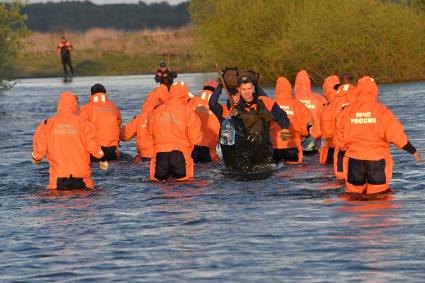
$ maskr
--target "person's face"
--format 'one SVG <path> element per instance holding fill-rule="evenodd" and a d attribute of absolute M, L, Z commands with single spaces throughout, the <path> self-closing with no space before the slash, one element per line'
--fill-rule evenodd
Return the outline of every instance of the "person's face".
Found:
<path fill-rule="evenodd" d="M 240 84 L 239 89 L 240 94 L 245 101 L 247 102 L 251 102 L 253 99 L 253 95 L 254 87 L 252 83 L 250 82 L 246 83 L 244 83 Z"/>
<path fill-rule="evenodd" d="M 240 100 L 240 92 L 238 92 L 232 95 L 232 96 L 234 104 L 238 104 Z"/>
<path fill-rule="evenodd" d="M 160 67 L 160 69 L 163 73 L 164 72 L 167 70 L 167 67 Z"/>

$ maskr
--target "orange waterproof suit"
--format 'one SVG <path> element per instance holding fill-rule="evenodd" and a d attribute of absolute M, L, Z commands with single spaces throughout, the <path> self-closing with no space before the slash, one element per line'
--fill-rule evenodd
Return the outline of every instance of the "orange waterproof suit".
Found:
<path fill-rule="evenodd" d="M 303 159 L 303 152 L 301 142 L 301 136 L 308 136 L 309 134 L 307 129 L 308 125 L 312 123 L 312 116 L 309 110 L 300 102 L 292 96 L 292 90 L 290 82 L 285 77 L 279 77 L 276 84 L 276 89 L 275 100 L 279 107 L 285 111 L 290 122 L 289 130 L 292 137 L 288 140 L 283 141 L 280 137 L 281 128 L 277 123 L 273 121 L 270 127 L 271 139 L 274 152 L 274 157 L 276 157 L 276 150 L 285 149 L 297 149 L 297 159 L 290 162 L 302 163 Z"/>
<path fill-rule="evenodd" d="M 324 146 L 320 149 L 320 156 L 319 160 L 320 164 L 333 163 L 334 146 L 333 141 L 333 131 L 332 133 L 328 131 L 334 124 L 334 119 L 332 113 L 332 107 L 331 105 L 334 100 L 336 94 L 336 90 L 334 88 L 335 85 L 339 84 L 339 78 L 335 75 L 331 75 L 324 80 L 323 87 L 323 92 L 328 102 L 327 104 L 323 106 L 321 117 L 321 122 L 320 122 L 322 138 L 324 138 L 325 142 Z"/>
<path fill-rule="evenodd" d="M 296 77 L 294 90 L 295 94 L 295 98 L 301 102 L 309 109 L 312 114 L 313 118 L 313 125 L 311 129 L 311 135 L 317 139 L 321 137 L 320 124 L 320 114 L 324 105 L 327 103 L 326 99 L 318 93 L 312 92 L 311 87 L 310 79 L 308 74 L 306 70 L 301 70 Z"/>
<path fill-rule="evenodd" d="M 166 102 L 170 98 L 170 94 L 166 85 L 162 84 L 155 88 L 152 92 L 148 94 L 141 108 L 141 113 L 136 116 L 121 129 L 120 139 L 124 141 L 129 141 L 136 135 L 136 146 L 138 151 L 138 155 L 137 159 L 149 159 L 153 157 L 154 151 L 152 142 L 147 132 L 147 125 L 148 117 L 151 111 L 157 106 Z"/>
<path fill-rule="evenodd" d="M 357 91 L 356 87 L 350 84 L 341 84 L 338 88 L 331 102 L 327 107 L 326 111 L 323 111 L 322 118 L 322 136 L 327 140 L 333 139 L 335 134 L 336 120 L 336 116 L 346 107 L 355 100 L 357 95 Z M 334 169 L 335 176 L 337 180 L 344 180 L 343 165 L 343 159 L 344 153 L 339 147 L 335 146 L 333 159 Z M 321 162 L 323 161 L 321 158 Z"/>
<path fill-rule="evenodd" d="M 356 101 L 352 103 L 343 111 L 339 113 L 337 117 L 335 137 L 335 145 L 345 151 L 344 164 L 344 172 L 346 176 L 346 192 L 353 193 L 378 193 L 387 190 L 392 176 L 392 171 L 393 161 L 390 155 L 390 143 L 395 144 L 398 148 L 402 148 L 408 144 L 408 139 L 401 124 L 390 110 L 382 104 L 377 102 L 378 88 L 374 80 L 369 77 L 363 77 L 358 84 L 358 95 Z"/>
<path fill-rule="evenodd" d="M 111 101 L 107 97 L 106 93 L 93 93 L 90 98 L 90 102 L 80 107 L 80 118 L 84 121 L 89 121 L 94 125 L 96 129 L 95 133 L 97 142 L 103 149 L 106 152 L 105 148 L 111 148 L 115 147 L 116 156 L 119 156 L 119 150 L 118 150 L 121 119 L 121 114 L 119 108 Z"/>
<path fill-rule="evenodd" d="M 92 188 L 94 184 L 91 178 L 90 161 L 90 153 L 97 158 L 103 157 L 103 152 L 97 142 L 94 135 L 95 131 L 94 126 L 90 123 L 82 121 L 77 115 L 77 97 L 70 92 L 64 92 L 60 97 L 57 109 L 57 115 L 40 123 L 35 132 L 33 139 L 33 159 L 39 161 L 47 154 L 47 158 L 50 165 L 49 174 L 50 172 L 48 189 L 57 189 L 57 178 L 61 177 L 65 178 L 70 177 L 82 178 L 87 188 Z"/>
<path fill-rule="evenodd" d="M 210 156 L 212 161 L 215 162 L 219 160 L 219 156 L 217 155 L 216 148 L 218 143 L 219 137 L 220 124 L 217 118 L 214 114 L 209 108 L 209 100 L 214 90 L 209 88 L 206 86 L 199 95 L 191 99 L 189 105 L 193 109 L 200 119 L 201 122 L 202 136 L 203 137 L 201 141 L 197 146 L 208 147 Z"/>
<path fill-rule="evenodd" d="M 150 114 L 148 118 L 147 131 L 148 138 L 153 141 L 154 154 L 150 164 L 150 176 L 151 180 L 164 180 L 170 177 L 180 180 L 187 180 L 193 178 L 194 163 L 191 154 L 194 146 L 202 141 L 201 121 L 187 103 L 189 96 L 189 92 L 187 87 L 183 82 L 173 83 L 170 89 L 171 98 L 167 102 L 156 107 Z"/>

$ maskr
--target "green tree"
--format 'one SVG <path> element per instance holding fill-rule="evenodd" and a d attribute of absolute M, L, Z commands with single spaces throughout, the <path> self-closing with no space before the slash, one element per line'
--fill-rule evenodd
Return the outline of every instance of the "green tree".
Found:
<path fill-rule="evenodd" d="M 306 69 L 316 84 L 320 84 L 326 76 L 346 71 L 350 71 L 363 75 L 370 75 L 383 81 L 395 81 L 425 79 L 425 32 L 425 12 L 417 5 L 411 5 L 419 1 L 400 2 L 376 0 L 249 0 L 242 1 L 233 0 L 192 0 L 189 7 L 192 19 L 195 51 L 204 61 L 217 62 L 223 65 L 254 69 L 269 81 L 275 81 L 279 74 L 292 79 L 300 69 Z"/>
<path fill-rule="evenodd" d="M 21 15 L 20 12 L 21 5 L 20 1 L 12 1 L 8 3 L 4 2 L 0 3 L 0 89 L 4 88 L 6 85 L 5 79 L 9 79 L 8 68 L 8 60 L 13 56 L 14 56 L 21 46 L 21 41 L 29 32 L 25 25 L 25 16 Z"/>

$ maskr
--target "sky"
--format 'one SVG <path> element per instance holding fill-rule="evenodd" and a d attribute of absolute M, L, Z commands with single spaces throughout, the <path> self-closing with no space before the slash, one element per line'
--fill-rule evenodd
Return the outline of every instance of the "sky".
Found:
<path fill-rule="evenodd" d="M 92 2 L 98 4 L 102 4 L 121 3 L 137 3 L 141 0 L 127 0 L 123 1 L 111 0 L 89 0 Z M 172 5 L 179 4 L 179 3 L 187 1 L 188 0 L 143 0 L 143 2 L 148 3 L 146 4 L 157 2 L 167 2 Z M 47 0 L 49 1 L 43 0 L 28 0 L 28 3 L 32 3 L 49 2 L 61 2 L 61 0 Z"/>

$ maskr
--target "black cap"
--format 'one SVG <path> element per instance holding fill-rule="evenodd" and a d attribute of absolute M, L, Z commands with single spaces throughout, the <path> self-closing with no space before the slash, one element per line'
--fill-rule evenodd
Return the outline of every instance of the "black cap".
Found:
<path fill-rule="evenodd" d="M 160 66 L 161 68 L 166 67 L 166 63 L 164 62 L 160 62 Z"/>
<path fill-rule="evenodd" d="M 91 87 L 91 93 L 92 95 L 98 93 L 106 93 L 106 89 L 105 88 L 102 84 L 97 83 Z"/>
<path fill-rule="evenodd" d="M 255 83 L 255 79 L 253 75 L 249 74 L 244 74 L 246 75 L 243 75 L 239 77 L 238 77 L 237 81 L 238 85 L 242 84 L 243 83 L 253 83 L 253 84 Z"/>

